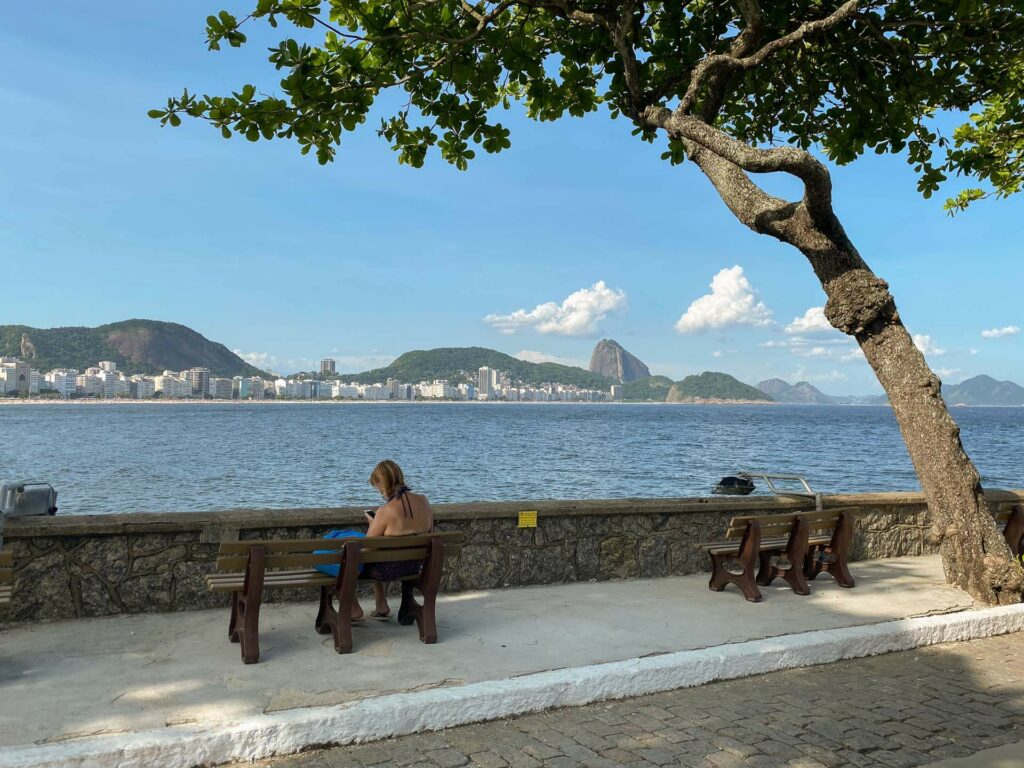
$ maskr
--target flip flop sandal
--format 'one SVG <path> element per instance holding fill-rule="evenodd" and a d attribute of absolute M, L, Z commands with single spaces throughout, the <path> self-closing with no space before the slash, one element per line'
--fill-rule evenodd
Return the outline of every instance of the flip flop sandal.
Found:
<path fill-rule="evenodd" d="M 380 620 L 385 620 L 389 619 L 391 615 L 389 610 L 387 613 L 380 613 L 375 610 L 369 615 L 373 618 Z"/>

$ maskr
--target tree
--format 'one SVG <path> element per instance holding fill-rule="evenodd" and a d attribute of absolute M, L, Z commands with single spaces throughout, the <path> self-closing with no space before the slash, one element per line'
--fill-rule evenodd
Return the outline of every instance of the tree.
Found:
<path fill-rule="evenodd" d="M 613 118 L 625 117 L 640 140 L 666 142 L 665 161 L 695 163 L 742 225 L 795 247 L 806 257 L 828 296 L 824 314 L 835 328 L 854 337 L 887 393 L 928 502 L 948 579 L 987 604 L 1018 602 L 1024 591 L 1024 575 L 992 523 L 979 478 L 941 396 L 941 385 L 910 338 L 886 283 L 870 271 L 833 211 L 830 172 L 812 149 L 841 165 L 867 152 L 902 154 L 920 175 L 919 190 L 928 197 L 950 176 L 962 174 L 989 188 L 968 188 L 946 204 L 954 212 L 989 194 L 1006 195 L 1019 190 L 1023 173 L 1024 0 L 679 0 L 254 0 L 252 11 L 241 20 L 225 11 L 207 19 L 208 46 L 244 45 L 246 24 L 287 22 L 298 31 L 269 50 L 269 61 L 284 74 L 280 95 L 260 95 L 252 83 L 227 96 L 183 94 L 149 115 L 175 127 L 184 115 L 209 121 L 227 137 L 292 139 L 323 163 L 333 160 L 343 134 L 363 125 L 374 103 L 388 112 L 377 130 L 405 163 L 419 167 L 431 151 L 463 170 L 475 156 L 474 145 L 495 153 L 510 147 L 509 131 L 495 118 L 519 101 L 534 120 L 551 120 L 607 108 Z M 802 199 L 784 201 L 755 183 L 756 174 L 787 174 L 802 182 Z M 948 115 L 971 116 L 950 138 L 941 134 L 936 119 Z"/>

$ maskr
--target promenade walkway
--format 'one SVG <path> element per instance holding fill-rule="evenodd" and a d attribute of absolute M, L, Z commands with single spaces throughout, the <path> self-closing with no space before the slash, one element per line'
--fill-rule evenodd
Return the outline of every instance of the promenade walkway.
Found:
<path fill-rule="evenodd" d="M 255 768 L 453 768 L 472 765 L 484 768 L 575 768 L 682 766 L 686 768 L 890 768 L 1024 768 L 1024 665 L 1009 662 L 1024 655 L 1024 632 L 847 661 L 640 697 L 409 736 L 377 743 L 322 750 L 257 763 Z"/>
<path fill-rule="evenodd" d="M 349 740 L 345 727 L 366 739 L 365 723 L 381 720 L 373 707 L 421 712 L 412 721 L 395 724 L 393 733 L 432 727 L 427 712 L 472 710 L 477 692 L 490 702 L 482 717 L 509 700 L 501 685 L 521 685 L 524 712 L 538 691 L 582 692 L 572 704 L 620 695 L 610 680 L 645 682 L 666 673 L 655 665 L 697 648 L 697 672 L 715 678 L 714 662 L 737 648 L 751 646 L 742 674 L 793 665 L 785 637 L 851 627 L 901 627 L 907 618 L 948 614 L 971 616 L 971 600 L 945 584 L 937 556 L 857 562 L 857 588 L 845 591 L 824 577 L 808 598 L 794 595 L 784 585 L 769 587 L 763 604 L 749 604 L 733 588 L 720 595 L 707 590 L 707 576 L 563 585 L 444 596 L 439 606 L 439 643 L 433 647 L 420 644 L 414 630 L 388 622 L 369 622 L 355 630 L 355 653 L 335 655 L 329 639 L 312 632 L 315 602 L 265 605 L 261 616 L 262 662 L 243 666 L 236 646 L 226 642 L 227 610 L 104 618 L 0 629 L 0 687 L 11 706 L 0 709 L 0 766 L 80 764 L 64 761 L 122 749 L 153 750 L 170 766 L 167 754 L 213 756 L 265 742 L 282 755 L 310 744 Z M 815 698 L 887 697 L 891 686 L 873 691 L 844 682 Z M 757 685 L 756 701 L 772 702 L 779 694 Z M 609 677 L 600 664 L 620 663 Z M 146 765 L 142 757 L 118 765 Z M 761 638 L 780 638 L 759 649 Z"/>

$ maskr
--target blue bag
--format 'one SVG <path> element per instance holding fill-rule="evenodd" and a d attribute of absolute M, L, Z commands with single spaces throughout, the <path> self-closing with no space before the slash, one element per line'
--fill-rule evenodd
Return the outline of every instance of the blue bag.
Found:
<path fill-rule="evenodd" d="M 367 533 L 355 530 L 331 530 L 322 538 L 327 539 L 364 538 Z M 336 577 L 339 575 L 340 567 L 338 564 L 323 564 L 319 565 L 314 565 L 315 569 L 329 576 Z M 314 550 L 313 554 L 333 554 L 341 551 L 336 549 L 334 550 Z M 358 567 L 358 572 L 361 574 L 363 567 L 362 563 Z"/>

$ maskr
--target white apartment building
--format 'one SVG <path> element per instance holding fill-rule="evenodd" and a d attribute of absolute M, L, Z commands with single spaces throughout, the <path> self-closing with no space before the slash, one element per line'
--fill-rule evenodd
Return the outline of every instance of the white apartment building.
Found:
<path fill-rule="evenodd" d="M 345 384 L 337 381 L 332 387 L 332 397 L 343 399 L 358 399 L 360 396 L 360 387 L 354 384 Z"/>
<path fill-rule="evenodd" d="M 148 399 L 153 397 L 156 391 L 154 379 L 144 376 L 133 376 L 129 383 L 131 397 L 138 399 Z"/>
<path fill-rule="evenodd" d="M 253 377 L 247 380 L 250 382 L 249 397 L 254 400 L 264 400 L 265 394 L 266 384 L 262 378 L 258 377 Z"/>
<path fill-rule="evenodd" d="M 62 398 L 67 398 L 75 394 L 77 370 L 69 370 L 55 369 L 46 374 L 45 377 L 47 384 L 47 388 L 58 393 Z"/>
<path fill-rule="evenodd" d="M 117 366 L 115 362 L 109 361 L 100 361 L 98 364 L 100 370 L 104 372 L 112 373 L 117 371 Z"/>
<path fill-rule="evenodd" d="M 30 370 L 29 379 L 29 394 L 34 395 L 39 394 L 42 384 L 44 380 L 42 374 L 38 371 L 34 370 Z"/>
<path fill-rule="evenodd" d="M 102 396 L 103 392 L 103 380 L 96 375 L 86 373 L 76 376 L 76 394 L 79 396 L 89 397 Z"/>
<path fill-rule="evenodd" d="M 114 372 L 109 372 L 105 371 L 97 377 L 102 381 L 102 394 L 105 399 L 110 399 L 123 396 L 128 396 L 130 393 L 130 384 L 121 374 Z"/>
<path fill-rule="evenodd" d="M 431 383 L 421 383 L 419 388 L 421 397 L 428 399 L 455 399 L 461 397 L 458 388 L 451 386 L 447 380 L 436 380 Z"/>
<path fill-rule="evenodd" d="M 377 401 L 390 399 L 390 390 L 386 385 L 374 384 L 365 386 L 361 388 L 361 394 L 364 400 L 372 400 Z"/>
<path fill-rule="evenodd" d="M 488 367 L 480 367 L 478 372 L 477 399 L 487 400 L 490 399 L 496 399 L 496 389 L 497 371 L 493 370 Z"/>
<path fill-rule="evenodd" d="M 221 377 L 214 377 L 209 379 L 208 397 L 216 399 L 224 399 L 228 400 L 232 399 L 234 383 L 232 379 Z"/>
<path fill-rule="evenodd" d="M 163 398 L 177 398 L 192 397 L 192 391 L 191 382 L 174 375 L 169 375 L 166 371 L 165 374 L 154 378 L 154 383 L 155 391 L 160 393 Z"/>

